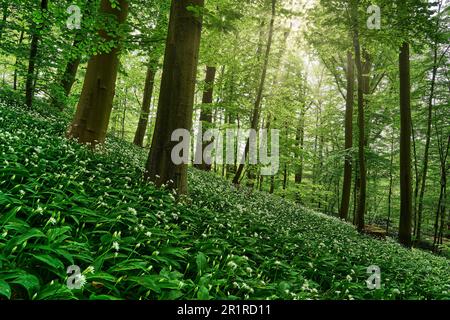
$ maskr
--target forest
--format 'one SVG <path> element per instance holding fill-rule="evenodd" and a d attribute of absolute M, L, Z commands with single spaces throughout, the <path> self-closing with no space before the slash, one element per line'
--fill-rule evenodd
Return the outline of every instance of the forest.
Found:
<path fill-rule="evenodd" d="M 0 302 L 4 300 L 450 300 L 450 223 L 448 190 L 450 139 L 450 2 L 441 0 L 0 0 Z"/>

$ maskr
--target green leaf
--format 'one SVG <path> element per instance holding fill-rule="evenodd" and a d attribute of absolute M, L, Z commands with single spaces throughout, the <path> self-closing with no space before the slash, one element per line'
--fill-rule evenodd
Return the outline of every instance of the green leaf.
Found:
<path fill-rule="evenodd" d="M 89 300 L 124 300 L 110 295 L 100 295 L 92 294 L 89 298 Z"/>
<path fill-rule="evenodd" d="M 147 276 L 141 277 L 130 277 L 130 279 L 128 280 L 135 282 L 141 286 L 142 286 L 157 293 L 161 293 L 161 288 L 157 283 L 159 276 L 151 275 Z"/>
<path fill-rule="evenodd" d="M 58 270 L 59 269 L 64 269 L 64 265 L 59 259 L 51 257 L 50 255 L 44 254 L 33 254 L 30 256 L 32 256 L 36 259 L 48 265 L 49 266 Z"/>
<path fill-rule="evenodd" d="M 38 290 L 40 286 L 39 281 L 39 280 L 36 276 L 29 274 L 19 274 L 11 283 L 20 285 L 22 286 L 26 289 L 28 293 L 30 298 L 31 298 L 33 293 Z"/>
<path fill-rule="evenodd" d="M 196 257 L 196 261 L 198 273 L 199 274 L 201 275 L 205 270 L 207 267 L 207 259 L 205 255 L 203 253 L 199 252 Z"/>
<path fill-rule="evenodd" d="M 5 248 L 5 251 L 9 252 L 10 251 L 16 246 L 18 246 L 24 242 L 32 238 L 35 238 L 46 237 L 44 233 L 37 229 L 31 229 L 21 236 L 15 237 L 8 242 Z"/>
<path fill-rule="evenodd" d="M 75 298 L 72 292 L 67 286 L 68 285 L 58 283 L 54 283 L 46 286 L 40 291 L 36 297 L 36 300 L 71 300 L 75 299 Z"/>
<path fill-rule="evenodd" d="M 0 295 L 2 295 L 9 299 L 10 299 L 11 295 L 11 289 L 7 282 L 2 280 L 0 280 Z"/>
<path fill-rule="evenodd" d="M 201 286 L 198 291 L 197 294 L 197 298 L 201 300 L 209 300 L 210 298 L 208 289 L 204 286 Z"/>
<path fill-rule="evenodd" d="M 110 272 L 117 272 L 133 270 L 141 270 L 145 271 L 148 264 L 148 262 L 140 260 L 127 260 L 129 261 L 124 261 L 112 267 L 107 271 Z"/>

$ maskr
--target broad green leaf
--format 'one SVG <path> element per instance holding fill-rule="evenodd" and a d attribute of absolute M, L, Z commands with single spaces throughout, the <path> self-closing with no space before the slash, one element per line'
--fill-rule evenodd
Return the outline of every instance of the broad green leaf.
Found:
<path fill-rule="evenodd" d="M 0 280 L 0 295 L 1 295 L 9 299 L 10 299 L 11 295 L 11 288 L 6 281 L 2 280 Z"/>

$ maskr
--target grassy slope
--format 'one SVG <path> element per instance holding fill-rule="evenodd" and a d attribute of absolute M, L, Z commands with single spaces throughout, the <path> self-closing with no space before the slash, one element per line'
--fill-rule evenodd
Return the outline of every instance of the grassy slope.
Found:
<path fill-rule="evenodd" d="M 61 119 L 25 114 L 19 109 L 0 105 L 0 298 L 24 299 L 110 299 L 114 298 L 137 299 L 206 299 L 210 298 L 291 299 L 409 299 L 413 298 L 450 299 L 450 274 L 449 261 L 418 250 L 406 250 L 390 240 L 378 241 L 358 234 L 353 227 L 335 219 L 318 214 L 288 201 L 262 193 L 249 193 L 245 190 L 236 190 L 229 183 L 211 175 L 193 170 L 190 174 L 191 202 L 177 205 L 173 195 L 141 181 L 145 153 L 131 146 L 117 141 L 109 141 L 103 150 L 94 154 L 85 148 L 63 138 L 66 122 Z M 68 290 L 66 268 L 74 263 L 84 270 L 93 265 L 95 273 L 84 273 L 87 283 L 82 290 Z M 369 290 L 366 285 L 367 269 L 372 264 L 381 268 L 382 286 L 381 290 Z"/>

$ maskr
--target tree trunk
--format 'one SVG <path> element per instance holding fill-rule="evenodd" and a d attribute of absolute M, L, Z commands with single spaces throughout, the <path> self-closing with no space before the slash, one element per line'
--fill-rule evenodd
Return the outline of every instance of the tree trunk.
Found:
<path fill-rule="evenodd" d="M 205 84 L 205 88 L 203 93 L 202 102 L 202 108 L 200 116 L 200 122 L 203 129 L 203 133 L 210 128 L 213 121 L 212 116 L 212 112 L 210 106 L 213 102 L 214 85 L 216 73 L 216 67 L 207 66 L 206 71 Z M 204 149 L 208 146 L 209 142 L 203 142 L 203 136 L 198 136 L 199 141 L 197 149 L 195 158 L 202 161 L 194 166 L 200 169 L 206 171 L 211 171 L 211 164 L 206 164 L 204 157 Z M 208 158 L 209 162 L 212 160 Z"/>
<path fill-rule="evenodd" d="M 411 118 L 410 95 L 411 86 L 410 85 L 410 71 L 409 48 L 409 44 L 405 41 L 401 48 L 399 58 L 400 84 L 400 115 L 401 119 L 400 140 L 400 196 L 401 200 L 400 213 L 399 242 L 406 247 L 411 247 L 412 210 L 412 191 L 411 160 Z"/>
<path fill-rule="evenodd" d="M 423 208 L 423 203 L 426 186 L 428 167 L 429 150 L 430 146 L 432 124 L 433 104 L 434 95 L 435 89 L 435 84 L 437 73 L 438 68 L 437 63 L 438 49 L 436 44 L 434 51 L 433 69 L 432 73 L 431 88 L 430 94 L 428 102 L 428 112 L 427 127 L 425 149 L 424 153 L 423 166 L 419 196 L 417 216 L 416 241 L 419 241 L 421 237 L 421 228 Z"/>
<path fill-rule="evenodd" d="M 364 85 L 363 70 L 361 58 L 361 51 L 359 39 L 358 20 L 357 6 L 353 6 L 355 26 L 353 37 L 353 40 L 355 52 L 355 59 L 357 70 L 358 94 L 358 117 L 359 139 L 359 147 L 358 151 L 359 157 L 359 194 L 358 205 L 356 215 L 356 223 L 358 231 L 362 232 L 365 227 L 365 222 L 364 218 L 366 207 L 366 197 L 367 175 L 366 168 L 365 145 L 365 121 L 364 98 Z"/>
<path fill-rule="evenodd" d="M 393 175 L 393 171 L 394 151 L 394 129 L 393 129 L 391 141 L 391 153 L 390 162 L 389 183 L 388 204 L 388 216 L 386 228 L 386 234 L 388 234 L 390 225 L 390 221 L 392 208 L 392 201 Z"/>
<path fill-rule="evenodd" d="M 447 193 L 446 194 L 447 188 L 447 180 L 448 170 L 447 161 L 450 145 L 450 134 L 448 137 L 446 152 L 444 159 L 441 158 L 441 190 L 440 194 L 441 202 L 441 224 L 439 229 L 438 240 L 438 244 L 443 245 L 444 230 L 444 226 L 449 223 L 446 219 L 446 203 L 447 203 L 446 199 Z"/>
<path fill-rule="evenodd" d="M 266 50 L 264 60 L 262 72 L 259 86 L 253 112 L 252 118 L 251 129 L 257 130 L 258 128 L 259 121 L 261 109 L 261 105 L 264 88 L 269 60 L 272 44 L 274 30 L 274 26 L 276 11 L 276 0 L 272 0 L 272 11 L 270 23 L 269 28 L 269 32 Z M 245 161 L 241 161 L 243 162 L 240 164 L 233 180 L 233 184 L 239 184 L 240 178 L 242 174 L 245 165 Z M 243 158 L 244 157 L 246 160 L 249 152 L 249 139 L 247 139 L 246 145 Z"/>
<path fill-rule="evenodd" d="M 296 134 L 296 139 L 297 147 L 300 152 L 300 156 L 299 158 L 300 164 L 297 169 L 295 173 L 295 183 L 297 184 L 301 184 L 303 179 L 303 160 L 304 156 L 303 154 L 304 148 L 304 144 L 305 128 L 304 130 L 305 122 L 305 112 L 306 111 L 302 110 Z"/>
<path fill-rule="evenodd" d="M 32 37 L 30 47 L 29 59 L 27 75 L 26 79 L 25 98 L 25 103 L 28 108 L 32 108 L 34 92 L 34 84 L 33 86 L 34 81 L 36 65 L 38 51 L 38 47 L 41 36 L 41 32 L 43 28 L 43 23 L 37 24 L 33 23 L 32 28 Z M 41 0 L 40 10 L 43 15 L 48 8 L 48 0 Z"/>
<path fill-rule="evenodd" d="M 135 134 L 133 143 L 137 146 L 142 148 L 144 145 L 144 139 L 148 125 L 150 113 L 152 96 L 153 98 L 154 84 L 156 72 L 155 62 L 150 61 L 147 67 L 146 80 L 145 80 L 143 100 L 141 108 L 140 116 L 139 120 Z"/>
<path fill-rule="evenodd" d="M 81 59 L 78 55 L 74 58 L 71 58 L 68 62 L 65 69 L 63 74 L 61 77 L 59 85 L 63 90 L 64 95 L 64 99 L 60 99 L 57 97 L 54 102 L 54 106 L 62 110 L 66 105 L 66 98 L 69 96 L 76 79 L 77 72 L 81 61 Z M 81 42 L 80 36 L 81 35 L 77 34 L 73 42 L 72 47 L 75 52 L 78 48 L 78 47 Z"/>
<path fill-rule="evenodd" d="M 18 56 L 16 56 L 15 63 L 13 81 L 13 90 L 17 90 L 18 76 L 18 64 L 19 60 Z M 21 45 L 23 41 L 24 37 L 24 30 L 22 30 L 19 37 L 18 47 L 20 48 Z"/>
<path fill-rule="evenodd" d="M 3 31 L 5 27 L 7 20 L 7 19 L 9 15 L 8 6 L 8 2 L 4 1 L 3 0 L 2 9 L 2 19 L 0 22 L 0 41 L 1 41 L 3 33 Z"/>
<path fill-rule="evenodd" d="M 287 189 L 288 175 L 287 165 L 285 163 L 283 173 L 283 190 L 285 191 Z M 283 196 L 284 198 L 284 195 Z"/>
<path fill-rule="evenodd" d="M 121 129 L 121 139 L 124 140 L 125 138 L 125 129 L 126 117 L 127 103 L 128 89 L 129 88 L 125 87 L 124 97 L 122 102 L 122 106 L 123 110 L 122 110 Z"/>
<path fill-rule="evenodd" d="M 344 178 L 343 184 L 341 205 L 340 210 L 340 218 L 344 220 L 348 220 L 348 213 L 350 202 L 352 175 L 352 155 L 351 151 L 353 146 L 353 118 L 354 96 L 354 63 L 352 53 L 349 49 L 347 56 L 347 91 L 346 102 L 345 125 L 345 151 Z"/>
<path fill-rule="evenodd" d="M 413 222 L 413 228 L 412 226 L 414 236 L 416 235 L 417 225 L 418 202 L 419 189 L 420 181 L 418 167 L 418 163 L 416 145 L 416 136 L 413 122 L 411 119 L 412 138 L 412 142 L 414 162 L 415 184 L 414 191 Z"/>
<path fill-rule="evenodd" d="M 166 183 L 169 188 L 177 189 L 179 194 L 187 194 L 187 170 L 188 162 L 177 165 L 171 160 L 171 152 L 176 143 L 171 141 L 171 135 L 177 129 L 185 129 L 190 131 L 192 127 L 192 121 L 195 85 L 202 24 L 202 19 L 188 9 L 192 6 L 196 6 L 202 9 L 204 5 L 204 0 L 172 0 L 172 4 L 161 85 L 160 95 L 154 134 L 151 148 L 146 166 L 145 178 L 154 182 L 159 186 Z"/>
<path fill-rule="evenodd" d="M 119 63 L 120 44 L 119 44 L 106 53 L 101 53 L 90 58 L 88 65 L 80 98 L 75 116 L 66 136 L 77 139 L 79 143 L 84 143 L 93 145 L 102 144 L 105 140 L 112 108 L 112 104 L 115 93 L 115 87 Z M 114 15 L 120 25 L 125 23 L 128 11 L 128 2 L 125 0 L 119 0 L 119 7 L 112 8 L 110 0 L 102 0 L 100 10 L 104 13 Z M 120 43 L 121 39 L 117 36 L 112 37 L 103 30 L 98 31 L 102 37 L 109 41 L 114 40 Z"/>

